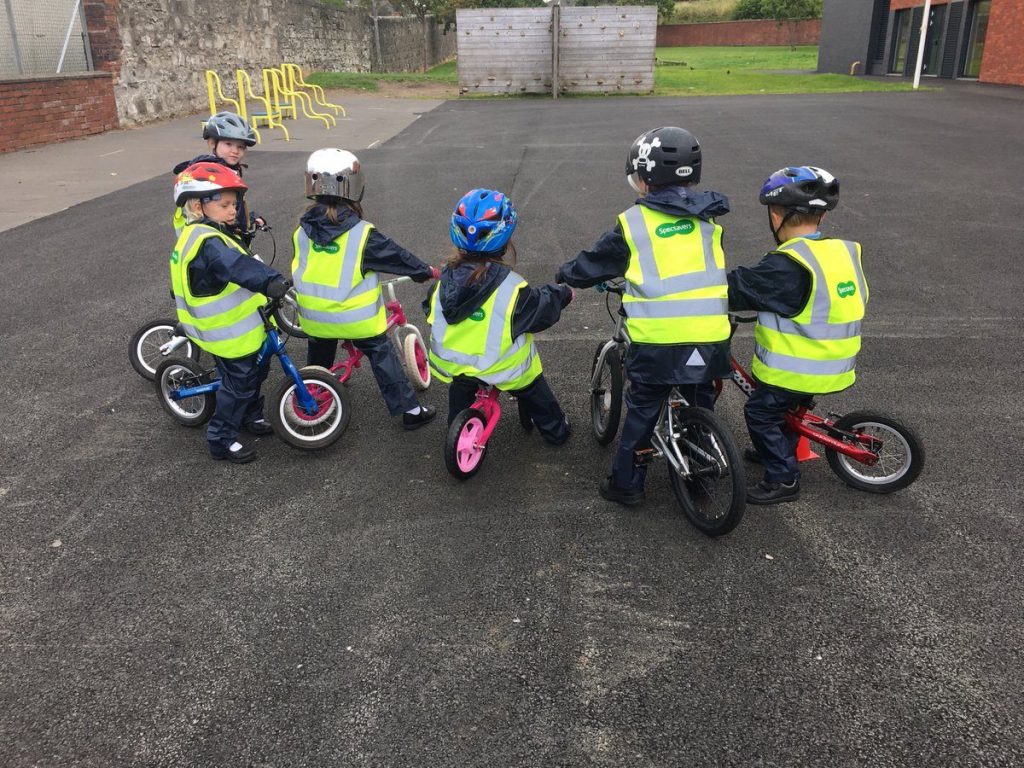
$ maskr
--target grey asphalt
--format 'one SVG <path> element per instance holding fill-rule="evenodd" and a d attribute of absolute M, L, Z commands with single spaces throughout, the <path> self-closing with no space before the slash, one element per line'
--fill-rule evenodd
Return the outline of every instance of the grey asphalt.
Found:
<path fill-rule="evenodd" d="M 895 411 L 916 426 L 928 448 L 928 467 L 914 487 L 888 497 L 845 488 L 822 460 L 807 466 L 799 503 L 750 511 L 733 535 L 710 541 L 689 527 L 676 509 L 663 467 L 651 472 L 646 506 L 626 511 L 595 495 L 611 455 L 588 435 L 586 382 L 593 349 L 611 330 L 601 297 L 586 291 L 539 343 L 545 370 L 577 428 L 570 444 L 554 450 L 503 419 L 481 474 L 463 485 L 445 475 L 441 423 L 408 435 L 388 417 L 368 370 L 354 376 L 352 427 L 332 449 L 313 456 L 261 438 L 257 463 L 238 468 L 207 459 L 202 433 L 174 425 L 126 361 L 127 340 L 143 319 L 168 313 L 169 176 L 161 176 L 3 233 L 0 292 L 0 506 L 0 765 L 15 766 L 627 766 L 731 765 L 1012 766 L 1024 763 L 1020 518 L 1022 324 L 1020 180 L 1024 175 L 1024 102 L 960 88 L 940 93 L 662 99 L 470 101 L 444 104 L 377 149 L 359 152 L 368 174 L 367 218 L 436 264 L 447 251 L 446 215 L 461 192 L 476 184 L 503 188 L 520 207 L 519 268 L 532 283 L 547 282 L 560 262 L 591 243 L 633 199 L 621 176 L 626 147 L 643 129 L 668 122 L 688 126 L 705 145 L 705 185 L 732 196 L 734 212 L 723 220 L 730 264 L 754 263 L 771 238 L 755 193 L 767 172 L 803 161 L 830 168 L 843 180 L 843 200 L 826 231 L 862 241 L 872 295 L 857 388 L 822 402 L 822 410 L 871 407 Z M 302 208 L 301 153 L 256 151 L 251 157 L 252 202 L 277 225 L 278 264 L 287 264 L 287 225 Z M 742 438 L 741 397 L 730 389 L 718 409 Z M 424 399 L 444 409 L 445 388 L 435 384 Z M 401 293 L 416 320 L 420 288 Z M 735 349 L 746 360 L 752 347 L 746 330 Z"/>

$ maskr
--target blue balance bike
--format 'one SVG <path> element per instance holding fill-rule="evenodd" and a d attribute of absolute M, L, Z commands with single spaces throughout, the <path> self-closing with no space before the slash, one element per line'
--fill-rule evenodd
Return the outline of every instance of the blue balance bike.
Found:
<path fill-rule="evenodd" d="M 269 366 L 271 356 L 277 356 L 286 376 L 267 399 L 269 420 L 277 436 L 289 445 L 306 450 L 320 450 L 333 444 L 347 429 L 351 416 L 348 394 L 338 380 L 325 368 L 313 365 L 298 370 L 285 352 L 285 345 L 271 319 L 278 307 L 279 300 L 272 300 L 259 310 L 268 337 L 258 352 L 257 365 Z M 154 384 L 161 404 L 165 411 L 183 426 L 197 427 L 206 423 L 212 416 L 215 409 L 215 395 L 221 384 L 215 369 L 206 369 L 192 359 L 178 357 L 165 360 L 156 368 Z"/>

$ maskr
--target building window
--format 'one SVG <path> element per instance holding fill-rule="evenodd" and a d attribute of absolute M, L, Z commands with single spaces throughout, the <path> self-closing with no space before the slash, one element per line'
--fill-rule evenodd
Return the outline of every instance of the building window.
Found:
<path fill-rule="evenodd" d="M 911 9 L 898 10 L 895 15 L 893 52 L 889 72 L 901 74 L 905 73 L 909 44 L 911 20 Z"/>
<path fill-rule="evenodd" d="M 969 38 L 966 60 L 963 73 L 963 77 L 979 77 L 985 42 L 991 4 L 991 0 L 981 0 L 972 4 L 971 11 Z"/>

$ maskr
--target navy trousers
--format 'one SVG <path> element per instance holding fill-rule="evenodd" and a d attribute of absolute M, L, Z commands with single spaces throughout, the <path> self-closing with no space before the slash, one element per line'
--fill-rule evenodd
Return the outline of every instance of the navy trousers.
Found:
<path fill-rule="evenodd" d="M 640 490 L 644 487 L 648 466 L 636 466 L 635 451 L 651 448 L 651 440 L 662 406 L 667 399 L 673 387 L 669 385 L 652 385 L 631 381 L 624 398 L 627 410 L 616 454 L 613 460 L 612 471 L 613 484 L 623 490 Z M 681 393 L 691 405 L 714 409 L 715 391 L 713 383 L 677 385 Z"/>
<path fill-rule="evenodd" d="M 353 345 L 366 355 L 379 388 L 390 414 L 394 416 L 402 414 L 419 406 L 419 402 L 394 347 L 385 333 L 377 336 L 364 339 L 352 340 Z M 339 339 L 320 339 L 308 338 L 307 364 L 330 368 L 334 363 Z"/>
<path fill-rule="evenodd" d="M 520 411 L 531 419 L 543 439 L 552 445 L 561 445 L 567 441 L 570 433 L 568 421 L 554 394 L 544 377 L 541 373 L 530 385 L 522 389 L 508 392 L 516 397 Z M 459 412 L 472 406 L 477 391 L 480 385 L 477 381 L 465 378 L 456 378 L 449 387 L 449 402 L 448 425 L 452 423 Z"/>
<path fill-rule="evenodd" d="M 264 399 L 260 393 L 260 389 L 267 376 L 272 355 L 268 355 L 262 366 L 256 364 L 258 352 L 245 357 L 232 359 L 213 357 L 222 383 L 217 391 L 215 412 L 207 428 L 207 438 L 210 443 L 221 443 L 229 445 L 235 441 L 243 424 L 248 424 L 263 417 Z"/>
<path fill-rule="evenodd" d="M 791 408 L 798 405 L 809 405 L 812 399 L 809 395 L 794 393 L 760 384 L 745 403 L 744 414 L 748 430 L 753 446 L 763 462 L 765 481 L 772 483 L 790 483 L 799 479 L 800 473 L 795 454 L 796 446 L 799 436 L 785 428 L 784 414 Z"/>

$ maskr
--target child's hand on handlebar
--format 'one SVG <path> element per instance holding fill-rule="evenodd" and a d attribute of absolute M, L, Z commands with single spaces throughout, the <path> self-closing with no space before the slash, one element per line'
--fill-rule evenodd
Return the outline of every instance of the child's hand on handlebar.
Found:
<path fill-rule="evenodd" d="M 441 275 L 441 269 L 435 266 L 431 266 L 432 278 L 434 280 L 439 280 Z"/>
<path fill-rule="evenodd" d="M 292 282 L 282 277 L 271 279 L 266 288 L 266 294 L 269 298 L 276 299 L 280 299 L 284 297 L 292 286 Z"/>

